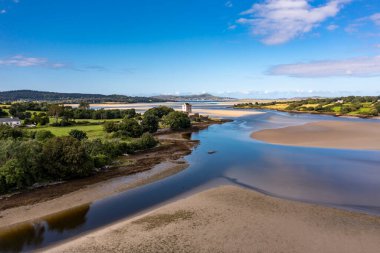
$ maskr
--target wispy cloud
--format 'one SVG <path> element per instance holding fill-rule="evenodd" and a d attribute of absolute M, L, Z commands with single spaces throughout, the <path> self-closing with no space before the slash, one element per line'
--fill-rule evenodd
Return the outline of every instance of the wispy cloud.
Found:
<path fill-rule="evenodd" d="M 370 57 L 354 58 L 342 60 L 318 61 L 303 63 L 290 64 L 278 65 L 273 67 L 269 69 L 268 74 L 273 75 L 277 75 L 295 77 L 363 77 L 380 76 L 380 56 Z"/>
<path fill-rule="evenodd" d="M 51 69 L 58 70 L 68 70 L 82 72 L 104 72 L 118 74 L 130 74 L 134 73 L 135 69 L 131 68 L 121 68 L 118 70 L 113 70 L 101 65 L 91 64 L 86 65 L 82 64 L 77 64 L 57 62 L 52 61 L 46 58 L 32 57 L 28 57 L 21 55 L 16 55 L 11 57 L 5 58 L 0 58 L 0 67 L 9 67 L 26 68 L 35 67 Z"/>
<path fill-rule="evenodd" d="M 37 66 L 54 68 L 55 69 L 64 68 L 67 66 L 63 63 L 49 62 L 49 60 L 45 58 L 30 57 L 26 57 L 22 55 L 16 55 L 11 57 L 7 58 L 0 59 L 0 66 L 5 66 L 26 67 L 39 67 Z"/>
<path fill-rule="evenodd" d="M 90 70 L 94 71 L 105 72 L 109 71 L 109 69 L 103 66 L 99 65 L 86 65 L 88 66 L 84 66 L 83 69 L 86 70 Z"/>
<path fill-rule="evenodd" d="M 3 8 L 1 9 L 0 10 L 0 16 L 2 14 L 6 14 L 8 12 L 9 8 Z M 15 3 L 13 4 L 17 4 L 21 1 L 17 0 L 11 0 L 11 2 Z M 0 1 L 0 2 L 3 6 L 4 2 L 3 4 L 1 0 Z"/>
<path fill-rule="evenodd" d="M 380 13 L 375 13 L 371 15 L 357 19 L 350 24 L 345 28 L 345 31 L 349 33 L 354 33 L 359 31 L 360 29 L 361 28 L 366 25 L 371 24 L 378 26 L 380 26 Z"/>
<path fill-rule="evenodd" d="M 375 25 L 380 26 L 380 13 L 376 13 L 374 14 L 369 17 L 367 18 L 372 21 Z"/>
<path fill-rule="evenodd" d="M 226 7 L 231 8 L 233 7 L 233 5 L 232 1 L 227 1 L 225 4 Z"/>
<path fill-rule="evenodd" d="M 333 31 L 339 28 L 339 26 L 334 24 L 330 24 L 332 25 L 328 25 L 326 28 L 327 30 L 332 31 Z"/>
<path fill-rule="evenodd" d="M 250 27 L 252 34 L 262 37 L 262 42 L 269 45 L 282 44 L 311 31 L 314 28 L 318 26 L 324 21 L 331 17 L 335 17 L 347 2 L 348 4 L 352 0 L 330 0 L 324 5 L 314 7 L 309 4 L 310 0 L 265 0 L 264 2 L 255 4 L 249 9 L 240 14 L 248 17 L 244 18 L 237 19 L 238 23 L 247 25 Z"/>

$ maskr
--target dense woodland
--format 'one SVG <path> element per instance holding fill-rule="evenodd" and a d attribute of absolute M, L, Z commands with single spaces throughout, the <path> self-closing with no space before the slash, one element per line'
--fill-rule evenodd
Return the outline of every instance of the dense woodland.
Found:
<path fill-rule="evenodd" d="M 116 102 L 122 103 L 155 102 L 164 102 L 164 100 L 162 99 L 150 97 L 137 97 L 118 95 L 110 95 L 92 94 L 70 93 L 64 93 L 50 92 L 27 90 L 18 90 L 14 91 L 6 91 L 0 92 L 0 102 L 26 101 L 46 101 L 50 102 L 73 103 L 78 103 L 82 101 L 93 103 Z"/>
<path fill-rule="evenodd" d="M 294 101 L 276 102 L 276 101 L 268 103 L 248 103 L 236 104 L 233 108 L 241 108 L 267 109 L 271 109 L 295 112 L 302 112 L 323 113 L 337 115 L 364 116 L 363 117 L 379 116 L 380 112 L 380 96 L 348 96 L 350 97 L 328 98 L 313 98 Z"/>
<path fill-rule="evenodd" d="M 191 124 L 188 115 L 164 106 L 150 109 L 141 115 L 132 110 L 116 110 L 106 111 L 89 109 L 88 104 L 82 103 L 79 108 L 64 107 L 58 104 L 34 103 L 18 103 L 10 105 L 7 109 L 11 115 L 24 117 L 25 122 L 37 121 L 35 117 L 53 119 L 53 122 L 46 126 L 39 122 L 37 127 L 31 128 L 18 127 L 14 128 L 4 125 L 0 125 L 0 193 L 3 193 L 32 186 L 37 183 L 43 183 L 87 176 L 93 174 L 96 170 L 112 163 L 115 158 L 123 154 L 129 154 L 156 146 L 158 142 L 152 135 L 161 127 L 176 130 L 188 128 Z M 56 136 L 49 130 L 66 129 L 68 124 L 79 124 L 72 119 L 89 119 L 97 118 L 106 120 L 91 124 L 101 124 L 104 133 L 98 138 L 88 138 L 87 132 L 76 129 L 74 125 L 69 133 L 63 136 Z M 108 121 L 105 119 L 116 119 L 121 119 L 116 121 Z"/>

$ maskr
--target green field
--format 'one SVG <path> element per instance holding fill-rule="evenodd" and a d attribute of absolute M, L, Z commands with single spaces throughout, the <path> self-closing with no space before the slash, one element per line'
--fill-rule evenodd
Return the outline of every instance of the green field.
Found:
<path fill-rule="evenodd" d="M 68 136 L 70 131 L 74 129 L 80 130 L 86 132 L 89 139 L 102 138 L 106 137 L 107 133 L 103 130 L 103 125 L 85 125 L 83 126 L 77 126 L 59 127 L 55 127 L 51 126 L 34 128 L 28 129 L 31 131 L 37 131 L 46 130 L 50 131 L 56 136 Z"/>
<path fill-rule="evenodd" d="M 352 97 L 336 98 L 323 98 L 317 99 L 311 98 L 302 100 L 298 100 L 286 102 L 280 102 L 254 103 L 246 103 L 238 104 L 234 105 L 234 108 L 249 109 L 264 109 L 281 110 L 294 112 L 298 111 L 299 112 L 322 113 L 323 114 L 345 115 L 365 117 L 380 116 L 380 97 Z"/>

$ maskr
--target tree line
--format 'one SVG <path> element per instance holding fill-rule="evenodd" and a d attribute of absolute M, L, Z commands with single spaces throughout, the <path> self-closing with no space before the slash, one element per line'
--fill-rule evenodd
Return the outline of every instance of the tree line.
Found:
<path fill-rule="evenodd" d="M 158 142 L 151 134 L 147 133 L 143 134 L 140 138 L 128 141 L 119 139 L 103 140 L 97 139 L 89 141 L 81 131 L 71 131 L 70 136 L 56 137 L 49 131 L 44 130 L 36 131 L 27 131 L 17 128 L 1 125 L 0 128 L 0 194 L 13 190 L 21 189 L 31 186 L 36 183 L 64 180 L 88 176 L 94 173 L 96 168 L 101 168 L 111 163 L 113 159 L 123 154 L 127 153 L 131 154 L 138 150 L 142 150 L 156 146 Z"/>
<path fill-rule="evenodd" d="M 162 106 L 147 110 L 143 115 L 138 114 L 133 110 L 127 110 L 121 114 L 125 117 L 121 122 L 104 122 L 104 131 L 110 133 L 109 139 L 105 140 L 98 139 L 88 140 L 86 132 L 74 129 L 70 131 L 69 136 L 55 137 L 50 131 L 41 129 L 37 131 L 25 130 L 21 128 L 13 128 L 6 125 L 0 125 L 0 193 L 6 192 L 31 186 L 36 183 L 64 180 L 83 177 L 93 174 L 96 168 L 101 168 L 111 163 L 113 159 L 123 154 L 129 154 L 156 146 L 158 142 L 151 134 L 156 132 L 160 126 L 178 130 L 187 128 L 191 126 L 191 122 L 187 114 L 175 111 L 171 108 Z M 89 109 L 78 109 L 77 111 Z"/>
<path fill-rule="evenodd" d="M 0 102 L 27 101 L 46 101 L 50 102 L 71 103 L 78 103 L 83 101 L 93 103 L 115 102 L 126 103 L 138 103 L 142 102 L 146 103 L 155 102 L 163 102 L 167 101 L 162 99 L 151 97 L 142 97 L 134 96 L 114 95 L 91 94 L 71 93 L 66 93 L 50 92 L 27 90 L 16 90 L 14 91 L 6 91 L 0 92 Z"/>

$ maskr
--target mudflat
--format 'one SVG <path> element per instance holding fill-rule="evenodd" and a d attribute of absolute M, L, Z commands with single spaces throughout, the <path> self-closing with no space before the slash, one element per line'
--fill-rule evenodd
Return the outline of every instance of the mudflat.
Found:
<path fill-rule="evenodd" d="M 233 186 L 224 186 L 205 191 L 167 205 L 141 216 L 126 220 L 47 250 L 49 252 L 219 252 L 356 252 L 378 252 L 380 245 L 380 217 L 315 205 L 279 199 L 249 190 Z"/>
<path fill-rule="evenodd" d="M 252 133 L 251 137 L 258 140 L 274 144 L 298 146 L 320 147 L 325 148 L 351 149 L 374 150 L 380 150 L 380 122 L 360 122 L 338 121 L 320 121 L 298 126 L 293 126 L 282 128 L 264 130 Z"/>

